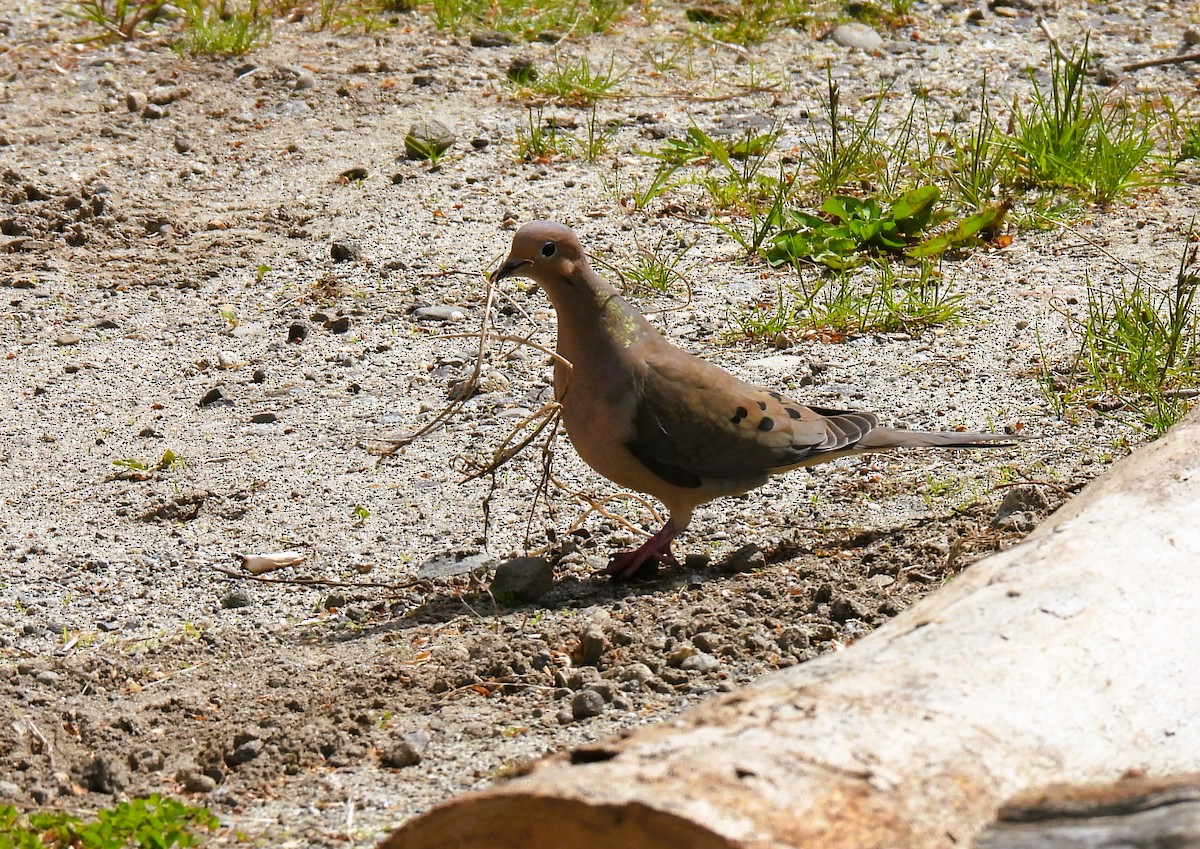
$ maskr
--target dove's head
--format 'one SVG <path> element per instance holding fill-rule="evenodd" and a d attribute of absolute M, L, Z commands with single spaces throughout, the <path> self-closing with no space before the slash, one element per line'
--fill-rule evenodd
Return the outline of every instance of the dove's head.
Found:
<path fill-rule="evenodd" d="M 589 268 L 582 245 L 571 229 L 559 223 L 546 221 L 533 221 L 522 226 L 514 236 L 508 259 L 491 276 L 492 283 L 511 276 L 524 276 L 542 286 L 553 299 L 586 279 Z"/>

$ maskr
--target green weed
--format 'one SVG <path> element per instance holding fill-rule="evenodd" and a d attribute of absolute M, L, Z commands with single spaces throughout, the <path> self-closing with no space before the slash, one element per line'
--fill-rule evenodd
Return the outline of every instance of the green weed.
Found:
<path fill-rule="evenodd" d="M 246 11 L 228 9 L 224 0 L 214 5 L 210 0 L 186 0 L 178 4 L 186 24 L 178 40 L 173 46 L 178 52 L 185 52 L 191 55 L 243 55 L 268 40 L 271 34 L 270 16 L 260 9 L 258 0 L 251 0 Z"/>
<path fill-rule="evenodd" d="M 734 170 L 731 162 L 760 159 L 772 150 L 780 134 L 776 129 L 759 135 L 749 131 L 742 134 L 715 138 L 694 125 L 686 130 L 683 137 L 670 139 L 657 151 L 639 151 L 644 155 L 677 166 L 719 163 L 729 170 Z"/>
<path fill-rule="evenodd" d="M 125 40 L 135 37 L 138 32 L 153 23 L 160 15 L 167 0 L 79 0 L 72 6 L 68 7 L 67 12 L 70 16 L 92 23 L 104 31 L 95 39 L 115 38 Z"/>
<path fill-rule="evenodd" d="M 662 237 L 653 248 L 640 247 L 632 264 L 622 269 L 622 277 L 627 281 L 659 293 L 668 291 L 681 278 L 677 268 L 690 246 L 672 250 L 665 246 L 666 237 Z"/>
<path fill-rule="evenodd" d="M 553 123 L 544 123 L 542 108 L 531 108 L 527 110 L 525 127 L 518 127 L 515 141 L 518 158 L 527 161 L 544 161 L 560 154 L 566 149 L 567 141 L 564 136 Z"/>
<path fill-rule="evenodd" d="M 120 470 L 117 475 L 120 479 L 140 481 L 148 480 L 160 472 L 178 472 L 186 468 L 186 459 L 170 450 L 166 450 L 158 461 L 148 463 L 133 457 L 118 458 L 111 463 Z"/>
<path fill-rule="evenodd" d="M 688 10 L 687 19 L 693 23 L 706 26 L 712 40 L 742 45 L 750 45 L 760 43 L 782 28 L 804 26 L 813 20 L 810 0 L 742 0 L 742 2 L 716 6 L 694 6 Z"/>
<path fill-rule="evenodd" d="M 910 269 L 879 262 L 857 271 L 846 269 L 827 275 L 801 276 L 798 285 L 778 288 L 775 304 L 760 304 L 730 316 L 742 336 L 773 339 L 780 335 L 818 335 L 830 341 L 840 341 L 848 337 L 873 332 L 917 332 L 932 327 L 955 323 L 959 320 L 962 296 L 951 293 L 936 268 L 927 260 Z"/>
<path fill-rule="evenodd" d="M 20 849 L 123 849 L 128 846 L 143 849 L 162 849 L 197 846 L 204 840 L 200 832 L 215 830 L 219 824 L 216 816 L 206 808 L 189 806 L 156 794 L 151 796 L 120 803 L 113 808 L 97 812 L 94 822 L 71 814 L 51 811 L 22 813 L 11 806 L 0 806 L 0 846 L 11 846 Z"/>
<path fill-rule="evenodd" d="M 1011 149 L 997 142 L 996 125 L 991 115 L 986 76 L 981 83 L 977 118 L 965 135 L 955 135 L 948 138 L 950 152 L 948 164 L 940 171 L 949 187 L 961 202 L 981 211 L 995 201 L 1002 184 L 1007 181 L 1012 165 Z"/>
<path fill-rule="evenodd" d="M 624 14 L 629 0 L 552 0 L 542 3 L 533 3 L 528 0 L 432 0 L 428 4 L 422 3 L 417 6 L 426 10 L 438 28 L 456 31 L 483 28 L 489 28 L 516 34 L 526 39 L 541 38 L 561 39 L 569 34 L 585 35 L 605 32 Z"/>
<path fill-rule="evenodd" d="M 785 210 L 763 256 L 773 265 L 793 265 L 801 261 L 817 263 L 832 269 L 845 269 L 859 265 L 868 253 L 889 253 L 916 258 L 935 257 L 947 251 L 973 244 L 983 232 L 996 226 L 1006 211 L 1002 206 L 989 207 L 964 219 L 948 231 L 928 236 L 926 231 L 950 218 L 952 212 L 938 204 L 941 192 L 935 185 L 927 184 L 913 189 L 890 201 L 871 196 L 862 199 L 845 195 L 834 195 L 821 205 L 820 214 L 794 209 Z"/>
<path fill-rule="evenodd" d="M 1088 299 L 1082 316 L 1064 311 L 1070 333 L 1079 341 L 1075 354 L 1059 367 L 1051 367 L 1043 353 L 1042 392 L 1060 414 L 1080 405 L 1103 413 L 1130 412 L 1147 430 L 1160 435 L 1185 414 L 1200 385 L 1200 315 L 1195 298 L 1200 282 L 1196 248 L 1191 232 L 1173 283 L 1164 291 L 1158 291 L 1139 275 L 1112 294 L 1087 281 Z"/>
<path fill-rule="evenodd" d="M 572 138 L 572 145 L 584 161 L 594 164 L 609 150 L 619 128 L 619 124 L 603 122 L 598 117 L 594 103 L 585 124 L 585 134 L 580 138 Z"/>
<path fill-rule="evenodd" d="M 543 103 L 550 102 L 567 106 L 593 106 L 599 99 L 615 96 L 623 75 L 615 71 L 615 59 L 610 57 L 607 67 L 593 68 L 587 57 L 583 56 L 576 62 L 558 64 L 548 72 L 526 84 L 516 86 L 517 96 L 524 100 Z"/>
<path fill-rule="evenodd" d="M 664 164 L 657 169 L 652 177 L 644 183 L 633 178 L 631 190 L 627 195 L 618 191 L 618 200 L 622 206 L 627 208 L 631 205 L 636 210 L 643 211 L 656 199 L 662 196 L 679 183 L 673 178 L 679 167 L 668 164 Z"/>
<path fill-rule="evenodd" d="M 1149 125 L 1143 110 L 1132 109 L 1124 101 L 1107 108 L 1095 94 L 1086 90 L 1086 70 L 1090 55 L 1086 40 L 1083 47 L 1067 58 L 1052 48 L 1050 55 L 1050 80 L 1048 89 L 1039 84 L 1032 70 L 1033 104 L 1029 109 L 1015 108 L 1015 132 L 1008 142 L 1016 154 L 1020 179 L 1026 186 L 1067 189 L 1078 192 L 1088 201 L 1105 206 L 1144 180 L 1137 172 L 1153 146 Z"/>
<path fill-rule="evenodd" d="M 827 66 L 827 86 L 821 102 L 821 110 L 824 114 L 823 127 L 815 124 L 812 138 L 801 143 L 801 160 L 814 175 L 812 186 L 818 194 L 825 196 L 836 194 L 846 186 L 876 172 L 878 166 L 874 161 L 877 150 L 876 133 L 885 92 L 881 91 L 866 119 L 858 120 L 846 116 L 842 110 L 840 86 L 833 80 L 831 67 Z"/>

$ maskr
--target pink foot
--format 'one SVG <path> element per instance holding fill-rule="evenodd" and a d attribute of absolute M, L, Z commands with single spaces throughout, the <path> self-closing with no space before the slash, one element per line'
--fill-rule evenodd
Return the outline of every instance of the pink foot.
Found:
<path fill-rule="evenodd" d="M 619 554 L 613 556 L 603 573 L 612 576 L 614 581 L 624 581 L 651 574 L 661 565 L 678 567 L 680 564 L 671 552 L 671 544 L 679 533 L 670 519 L 662 529 L 636 550 Z"/>

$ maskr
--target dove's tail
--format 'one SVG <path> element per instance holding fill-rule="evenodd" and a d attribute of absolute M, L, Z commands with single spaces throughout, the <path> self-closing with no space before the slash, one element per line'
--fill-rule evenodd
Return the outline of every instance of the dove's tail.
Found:
<path fill-rule="evenodd" d="M 1005 434 L 974 432 L 958 432 L 954 431 L 930 432 L 879 427 L 871 430 L 856 443 L 855 448 L 871 451 L 892 448 L 915 447 L 962 448 L 993 448 L 1011 446 L 1027 439 L 1027 437 Z"/>

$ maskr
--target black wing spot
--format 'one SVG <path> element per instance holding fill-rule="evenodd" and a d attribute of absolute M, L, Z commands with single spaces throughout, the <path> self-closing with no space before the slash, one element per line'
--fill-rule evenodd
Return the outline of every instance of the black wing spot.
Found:
<path fill-rule="evenodd" d="M 763 417 L 760 421 L 758 427 L 759 431 L 769 431 L 773 429 L 774 425 L 773 419 L 769 417 Z"/>
<path fill-rule="evenodd" d="M 784 399 L 780 393 L 773 391 L 768 393 L 770 397 L 777 401 L 782 403 Z"/>
<path fill-rule="evenodd" d="M 768 405 L 764 402 L 760 401 L 756 403 L 761 411 L 765 411 Z"/>
<path fill-rule="evenodd" d="M 748 416 L 748 411 L 743 407 L 739 406 L 736 409 L 734 417 L 730 420 L 733 424 L 738 425 Z"/>
<path fill-rule="evenodd" d="M 785 407 L 786 410 L 790 418 L 794 420 L 802 418 L 802 414 L 800 410 L 792 407 Z"/>

